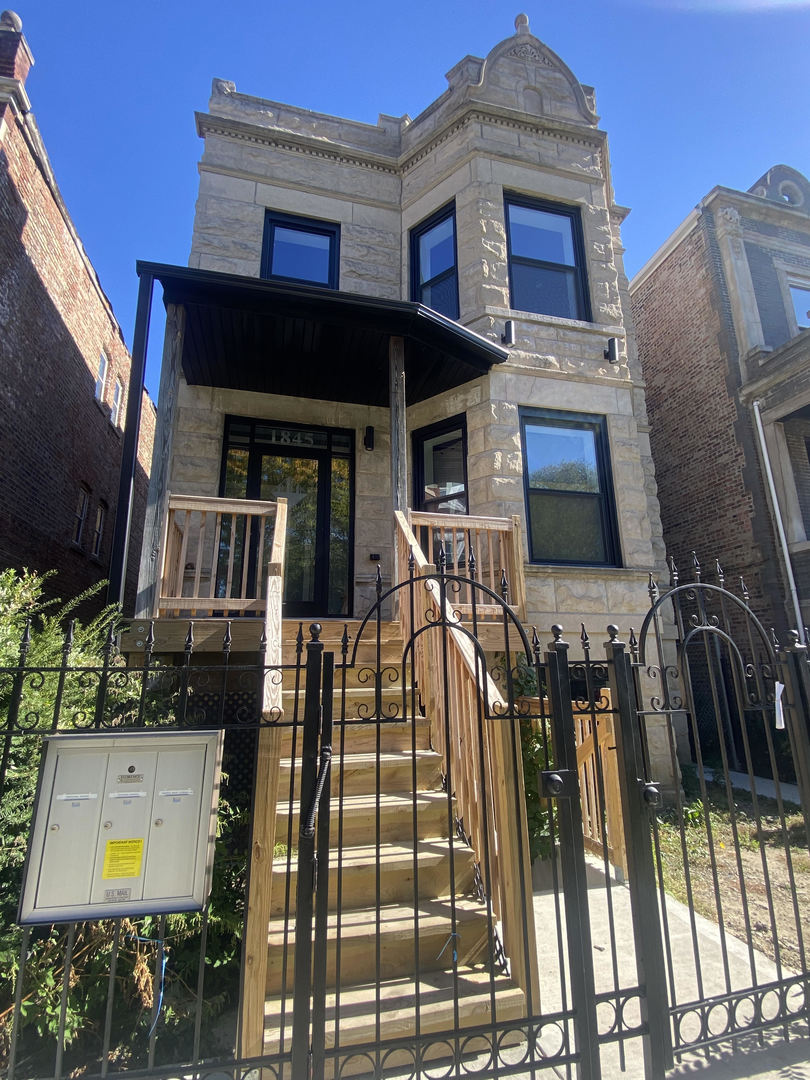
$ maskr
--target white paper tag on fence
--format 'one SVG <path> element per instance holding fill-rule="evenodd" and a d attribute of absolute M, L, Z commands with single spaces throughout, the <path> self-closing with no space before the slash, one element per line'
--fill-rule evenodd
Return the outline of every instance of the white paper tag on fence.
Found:
<path fill-rule="evenodd" d="M 775 726 L 777 730 L 785 730 L 784 714 L 782 702 L 782 695 L 785 687 L 781 682 L 775 681 Z"/>

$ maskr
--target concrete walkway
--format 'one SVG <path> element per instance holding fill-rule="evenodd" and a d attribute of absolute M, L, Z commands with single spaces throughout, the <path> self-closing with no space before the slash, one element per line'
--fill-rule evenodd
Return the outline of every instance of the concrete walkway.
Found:
<path fill-rule="evenodd" d="M 747 989 L 753 985 L 752 966 L 758 983 L 766 983 L 778 977 L 774 963 L 761 953 L 751 953 L 745 944 L 727 934 L 725 940 L 726 963 L 723 959 L 723 943 L 717 925 L 695 914 L 694 925 L 687 906 L 667 897 L 667 916 L 672 954 L 672 978 L 677 1002 L 687 1003 L 735 989 Z M 696 1076 L 710 1080 L 810 1080 L 810 1036 L 805 1025 L 794 1025 L 796 1036 L 786 1043 L 779 1028 L 764 1035 L 764 1046 L 754 1037 L 738 1042 L 737 1049 L 715 1048 L 709 1054 L 689 1054 L 667 1074 L 668 1079 Z M 629 888 L 612 881 L 608 892 L 601 862 L 588 857 L 587 876 L 596 994 L 614 989 L 614 977 L 620 988 L 637 986 Z M 562 1008 L 560 976 L 554 959 L 557 953 L 556 941 L 557 911 L 551 889 L 535 891 L 534 904 L 541 978 L 541 1002 L 544 1012 Z M 644 1080 L 641 1039 L 626 1041 L 624 1070 L 616 1044 L 603 1047 L 602 1062 L 604 1080 Z M 684 1038 L 696 1029 L 697 1019 L 688 1015 L 681 1021 Z M 612 1007 L 600 1007 L 600 1031 L 612 1022 Z M 627 1007 L 625 1020 L 631 1025 L 639 1019 L 636 1001 Z M 560 898 L 560 922 L 565 936 L 564 915 Z M 612 906 L 613 935 L 609 912 Z M 702 978 L 703 996 L 698 990 Z"/>

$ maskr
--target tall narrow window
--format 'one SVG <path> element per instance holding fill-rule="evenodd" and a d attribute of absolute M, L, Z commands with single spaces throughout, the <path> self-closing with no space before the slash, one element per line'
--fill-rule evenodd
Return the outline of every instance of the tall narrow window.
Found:
<path fill-rule="evenodd" d="M 573 563 L 595 565 L 618 565 L 618 553 L 607 440 L 604 417 L 555 412 L 548 410 L 526 410 L 521 414 L 530 556 L 533 562 Z"/>
<path fill-rule="evenodd" d="M 109 364 L 108 359 L 102 351 L 99 356 L 98 372 L 95 387 L 95 398 L 99 401 L 103 401 Z"/>
<path fill-rule="evenodd" d="M 800 331 L 810 327 L 810 286 L 804 286 L 796 284 L 790 284 L 789 286 L 797 328 Z"/>
<path fill-rule="evenodd" d="M 261 270 L 261 277 L 297 282 L 311 283 L 334 289 L 338 288 L 339 246 L 340 228 L 337 224 L 266 211 Z"/>
<path fill-rule="evenodd" d="M 506 219 L 512 308 L 571 319 L 590 320 L 591 316 L 585 271 L 585 261 L 580 217 L 577 209 L 537 201 L 517 196 L 507 196 L 506 201 Z"/>
<path fill-rule="evenodd" d="M 452 319 L 457 319 L 459 315 L 455 215 L 454 206 L 449 206 L 433 215 L 411 232 L 411 270 L 412 274 L 411 293 L 413 299 Z"/>
<path fill-rule="evenodd" d="M 110 407 L 110 420 L 113 428 L 121 428 L 121 411 L 124 400 L 124 384 L 120 379 L 116 379 L 116 388 L 112 392 L 112 404 Z"/>
<path fill-rule="evenodd" d="M 83 485 L 79 490 L 74 519 L 72 539 L 75 544 L 81 544 L 83 534 L 89 506 L 89 492 Z"/>
<path fill-rule="evenodd" d="M 106 507 L 103 502 L 99 502 L 97 509 L 93 534 L 92 549 L 92 554 L 97 557 L 100 557 L 102 548 L 104 528 L 106 517 Z"/>
<path fill-rule="evenodd" d="M 112 406 L 111 407 L 111 422 L 117 428 L 121 426 L 121 418 L 123 399 L 123 385 L 120 379 L 116 378 L 115 382 Z"/>
<path fill-rule="evenodd" d="M 433 513 L 468 513 L 466 423 L 465 415 L 460 415 L 413 432 L 414 488 L 414 502 L 418 510 Z"/>

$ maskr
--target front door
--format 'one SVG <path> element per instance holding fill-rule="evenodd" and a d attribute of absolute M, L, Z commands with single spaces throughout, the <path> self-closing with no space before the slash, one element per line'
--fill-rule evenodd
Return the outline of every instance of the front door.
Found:
<path fill-rule="evenodd" d="M 352 482 L 353 433 L 348 431 L 227 417 L 221 490 L 222 496 L 272 501 L 283 496 L 288 503 L 284 596 L 284 615 L 294 617 L 345 616 L 351 614 Z"/>

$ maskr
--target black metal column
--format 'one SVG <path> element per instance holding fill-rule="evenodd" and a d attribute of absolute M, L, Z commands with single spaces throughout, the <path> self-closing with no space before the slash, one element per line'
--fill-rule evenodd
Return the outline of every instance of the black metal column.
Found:
<path fill-rule="evenodd" d="M 555 638 L 545 655 L 547 679 L 552 716 L 552 734 L 555 769 L 551 772 L 542 774 L 543 792 L 548 797 L 555 797 L 559 827 L 560 852 L 572 998 L 575 1010 L 575 1024 L 580 1061 L 579 1080 L 600 1080 L 601 1074 L 590 919 L 585 864 L 585 853 L 577 767 L 575 733 L 567 652 L 569 646 L 561 637 L 563 628 L 556 626 L 551 628 Z"/>
<path fill-rule="evenodd" d="M 645 1076 L 650 1080 L 663 1080 L 666 1071 L 673 1063 L 665 964 L 652 847 L 651 815 L 660 802 L 659 787 L 645 776 L 633 677 L 625 644 L 616 639 L 617 628 L 607 627 L 612 639 L 605 644 L 615 721 L 615 730 L 626 853 L 638 981 L 642 991 L 640 1002 L 642 1019 L 647 1024 L 648 1032 L 644 1037 Z"/>
<path fill-rule="evenodd" d="M 321 688 L 323 644 L 319 639 L 322 627 L 314 622 L 310 628 L 312 640 L 307 643 L 307 654 L 301 768 L 296 901 L 292 1054 L 292 1076 L 297 1080 L 307 1080 L 311 1075 L 310 1038 L 313 904 L 316 881 L 315 833 L 306 827 L 316 795 L 318 763 L 318 747 L 321 717 Z"/>
<path fill-rule="evenodd" d="M 108 603 L 123 604 L 126 581 L 133 488 L 137 459 L 143 391 L 154 276 L 145 270 L 140 277 L 130 372 L 127 406 L 109 574 L 107 597 Z"/>

